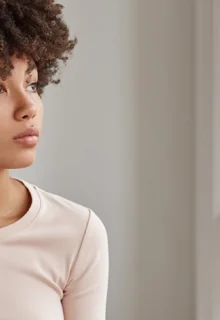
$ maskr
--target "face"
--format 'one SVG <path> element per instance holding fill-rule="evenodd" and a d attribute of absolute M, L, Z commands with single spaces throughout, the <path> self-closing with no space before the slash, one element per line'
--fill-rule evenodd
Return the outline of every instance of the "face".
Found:
<path fill-rule="evenodd" d="M 12 57 L 12 61 L 14 68 L 11 75 L 4 82 L 0 77 L 0 170 L 5 169 L 15 169 L 28 167 L 34 162 L 36 154 L 37 143 L 37 137 L 28 137 L 21 139 L 16 139 L 14 138 L 30 128 L 35 128 L 39 130 L 39 138 L 42 129 L 43 111 L 43 105 L 40 97 L 37 92 L 38 73 L 36 68 L 30 66 L 27 59 L 19 59 L 15 57 Z"/>

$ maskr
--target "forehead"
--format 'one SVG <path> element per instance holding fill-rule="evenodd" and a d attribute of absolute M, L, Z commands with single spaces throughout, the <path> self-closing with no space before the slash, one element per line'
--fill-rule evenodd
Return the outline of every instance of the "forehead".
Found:
<path fill-rule="evenodd" d="M 29 73 L 35 69 L 37 69 L 36 66 L 36 65 L 33 59 L 28 59 L 27 57 L 19 58 L 18 59 L 15 55 L 13 56 L 12 56 L 11 60 L 14 67 L 14 69 L 19 69 L 25 73 Z"/>
<path fill-rule="evenodd" d="M 11 57 L 11 62 L 13 66 L 13 68 L 11 71 L 11 75 L 10 75 L 6 78 L 9 78 L 19 76 L 24 76 L 28 75 L 32 72 L 37 72 L 37 68 L 35 63 L 33 59 L 28 59 L 27 57 L 17 58 L 15 54 L 14 56 Z M 4 61 L 0 60 L 0 78 L 1 76 L 1 68 L 4 73 L 5 68 L 3 67 L 4 65 Z"/>

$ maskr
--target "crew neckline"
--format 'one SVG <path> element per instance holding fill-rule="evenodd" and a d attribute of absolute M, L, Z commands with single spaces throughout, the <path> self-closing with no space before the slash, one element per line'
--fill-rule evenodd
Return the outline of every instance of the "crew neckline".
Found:
<path fill-rule="evenodd" d="M 36 217 L 40 211 L 41 207 L 41 199 L 38 193 L 36 186 L 35 186 L 28 182 L 21 179 L 16 178 L 12 178 L 20 182 L 26 187 L 30 194 L 32 199 L 32 201 L 31 205 L 29 209 L 24 216 L 15 222 L 5 227 L 0 228 L 0 241 L 11 236 L 13 236 L 18 232 L 27 227 Z"/>

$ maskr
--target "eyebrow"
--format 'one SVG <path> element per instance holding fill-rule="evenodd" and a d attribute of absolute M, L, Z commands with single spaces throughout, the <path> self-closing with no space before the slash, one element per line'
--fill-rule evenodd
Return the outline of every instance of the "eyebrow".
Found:
<path fill-rule="evenodd" d="M 26 75 L 30 74 L 33 70 L 37 69 L 37 67 L 34 61 L 32 61 L 29 65 L 26 71 L 25 72 Z"/>

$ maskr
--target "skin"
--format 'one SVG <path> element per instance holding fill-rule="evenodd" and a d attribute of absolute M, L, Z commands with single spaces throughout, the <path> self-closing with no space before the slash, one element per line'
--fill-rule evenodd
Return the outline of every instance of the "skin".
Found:
<path fill-rule="evenodd" d="M 30 71 L 27 58 L 19 59 L 13 56 L 12 61 L 14 68 L 11 75 L 4 82 L 0 77 L 0 227 L 4 227 L 19 220 L 28 210 L 31 204 L 31 198 L 29 193 L 22 183 L 10 177 L 9 172 L 10 169 L 26 168 L 32 165 L 35 159 L 37 146 L 28 147 L 22 144 L 16 143 L 12 138 L 31 127 L 38 127 L 40 134 L 42 129 L 43 115 L 43 104 L 41 99 L 37 92 L 36 85 L 32 85 L 38 81 L 38 73 L 36 67 Z"/>

